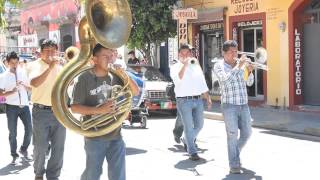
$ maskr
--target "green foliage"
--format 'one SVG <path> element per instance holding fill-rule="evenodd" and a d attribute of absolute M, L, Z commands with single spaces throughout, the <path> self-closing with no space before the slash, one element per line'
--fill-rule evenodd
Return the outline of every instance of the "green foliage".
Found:
<path fill-rule="evenodd" d="M 166 41 L 168 37 L 172 37 L 176 35 L 177 22 L 172 19 L 172 7 L 176 2 L 176 0 L 129 0 L 131 8 L 133 19 L 133 25 L 128 43 L 129 48 L 133 48 L 135 47 L 142 50 L 147 54 L 150 49 L 150 44 L 154 43 L 158 45 L 162 42 Z"/>
<path fill-rule="evenodd" d="M 12 6 L 18 7 L 19 5 L 20 7 L 21 1 L 22 0 L 0 0 L 0 30 L 5 28 L 7 25 L 4 15 L 5 11 L 5 5 L 8 4 Z"/>

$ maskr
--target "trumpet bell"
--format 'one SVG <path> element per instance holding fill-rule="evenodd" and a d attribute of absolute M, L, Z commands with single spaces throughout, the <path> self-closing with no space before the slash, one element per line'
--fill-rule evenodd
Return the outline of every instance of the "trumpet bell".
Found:
<path fill-rule="evenodd" d="M 93 35 L 97 41 L 101 44 L 106 47 L 113 48 L 117 48 L 121 46 L 126 43 L 130 35 L 131 28 L 132 24 L 132 17 L 129 3 L 125 0 L 106 0 L 102 1 L 92 0 L 86 0 L 86 14 L 88 21 L 90 27 Z"/>
<path fill-rule="evenodd" d="M 265 64 L 267 60 L 267 53 L 266 49 L 265 49 L 261 47 L 259 48 L 257 48 L 254 54 L 254 57 L 256 61 L 257 62 L 261 64 Z"/>

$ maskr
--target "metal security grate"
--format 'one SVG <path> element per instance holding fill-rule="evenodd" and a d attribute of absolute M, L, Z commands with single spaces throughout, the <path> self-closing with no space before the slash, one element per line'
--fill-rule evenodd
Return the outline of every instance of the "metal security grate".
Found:
<path fill-rule="evenodd" d="M 164 91 L 148 91 L 148 97 L 151 99 L 161 99 L 166 98 L 166 92 Z"/>

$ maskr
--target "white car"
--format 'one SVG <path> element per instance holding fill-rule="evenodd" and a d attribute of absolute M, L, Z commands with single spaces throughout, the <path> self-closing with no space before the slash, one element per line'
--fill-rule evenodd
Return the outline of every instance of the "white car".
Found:
<path fill-rule="evenodd" d="M 130 71 L 134 71 L 143 74 L 143 77 L 145 84 L 144 94 L 145 104 L 148 109 L 148 111 L 170 111 L 174 113 L 176 110 L 176 104 L 175 100 L 172 100 L 167 94 L 167 88 L 171 83 L 170 79 L 166 78 L 158 69 L 152 66 L 144 65 L 129 65 L 127 70 Z"/>

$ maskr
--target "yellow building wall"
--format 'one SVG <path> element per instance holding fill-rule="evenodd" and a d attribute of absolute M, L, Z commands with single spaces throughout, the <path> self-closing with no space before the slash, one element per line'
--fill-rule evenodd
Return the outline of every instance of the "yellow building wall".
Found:
<path fill-rule="evenodd" d="M 229 34 L 229 16 L 252 14 L 264 12 L 266 13 L 266 48 L 268 52 L 268 59 L 267 63 L 269 68 L 267 75 L 267 104 L 272 106 L 289 107 L 289 52 L 288 22 L 288 9 L 294 0 L 184 0 L 184 7 L 191 7 L 197 9 L 202 9 L 220 7 L 226 7 L 225 16 L 226 14 L 226 27 L 225 31 L 227 39 L 230 39 Z M 285 31 L 280 31 L 280 24 L 285 24 Z M 245 5 L 248 3 L 254 5 Z M 242 12 L 239 12 L 239 6 L 240 8 Z"/>

